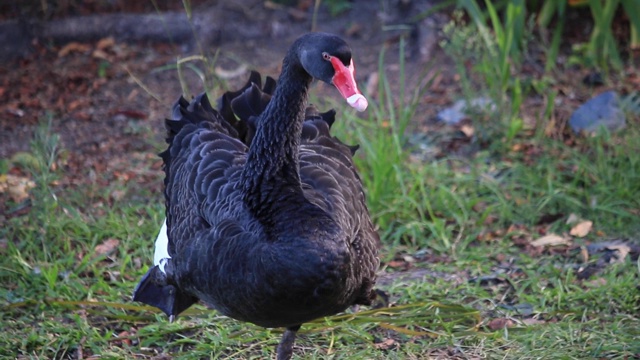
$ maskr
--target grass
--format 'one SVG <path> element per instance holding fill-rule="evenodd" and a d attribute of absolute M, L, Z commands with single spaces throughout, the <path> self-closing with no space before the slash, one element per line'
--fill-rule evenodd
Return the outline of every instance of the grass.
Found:
<path fill-rule="evenodd" d="M 427 163 L 413 160 L 405 132 L 409 126 L 421 93 L 390 97 L 389 80 L 380 72 L 380 99 L 363 119 L 341 106 L 335 131 L 343 141 L 362 145 L 357 161 L 384 244 L 381 255 L 385 263 L 379 286 L 389 294 L 393 307 L 345 313 L 303 325 L 295 356 L 306 359 L 419 359 L 435 357 L 533 359 L 546 358 L 631 358 L 640 354 L 640 263 L 629 256 L 605 263 L 595 275 L 582 280 L 582 268 L 598 265 L 605 255 L 592 254 L 586 259 L 579 249 L 609 239 L 626 239 L 637 244 L 640 227 L 640 129 L 630 125 L 625 132 L 576 139 L 572 147 L 553 139 L 514 134 L 507 144 L 500 140 L 469 157 L 449 157 Z M 64 151 L 56 134 L 51 134 L 49 121 L 43 121 L 32 142 L 29 162 L 6 161 L 9 168 L 18 169 L 37 184 L 29 195 L 30 207 L 27 215 L 6 214 L 0 232 L 2 241 L 0 267 L 3 331 L 0 335 L 0 356 L 4 358 L 152 358 L 164 353 L 180 359 L 221 358 L 271 358 L 282 330 L 266 329 L 235 321 L 197 305 L 172 324 L 156 310 L 130 302 L 131 293 L 152 259 L 152 242 L 164 214 L 160 195 L 135 182 L 114 182 L 107 187 L 62 188 L 56 185 L 64 176 L 62 160 Z M 564 234 L 573 245 L 537 249 L 526 244 L 547 233 Z M 572 226 L 565 223 L 571 213 L 594 222 L 594 229 L 583 238 L 568 235 Z M 119 243 L 100 255 L 96 249 L 114 239 Z M 122 191 L 126 195 L 113 200 L 113 190 Z M 22 206 L 8 199 L 10 210 Z M 637 115 L 629 120 L 637 125 Z"/>

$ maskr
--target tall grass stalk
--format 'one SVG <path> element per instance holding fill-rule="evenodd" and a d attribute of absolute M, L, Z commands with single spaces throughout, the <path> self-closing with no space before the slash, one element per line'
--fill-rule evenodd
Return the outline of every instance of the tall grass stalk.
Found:
<path fill-rule="evenodd" d="M 454 20 L 443 29 L 447 39 L 440 44 L 454 62 L 460 76 L 463 95 L 470 104 L 478 98 L 489 97 L 491 105 L 484 108 L 476 108 L 473 117 L 476 127 L 476 136 L 481 143 L 491 142 L 497 146 L 502 144 L 491 141 L 496 138 L 500 138 L 509 130 L 511 139 L 518 135 L 517 131 L 522 130 L 518 124 L 521 120 L 520 109 L 525 93 L 523 86 L 518 77 L 513 75 L 519 70 L 521 56 L 518 51 L 516 56 L 511 56 L 514 51 L 514 30 L 512 25 L 516 16 L 521 10 L 515 5 L 509 5 L 508 20 L 503 26 L 500 22 L 495 9 L 490 10 L 494 22 L 493 27 L 499 29 L 495 36 L 490 33 L 481 15 L 472 25 L 467 25 L 462 19 L 462 15 L 457 13 Z M 466 1 L 475 13 L 480 8 L 474 0 Z"/>
<path fill-rule="evenodd" d="M 391 229 L 396 210 L 392 204 L 405 187 L 407 179 L 405 179 L 407 158 L 405 131 L 411 120 L 417 104 L 416 98 L 406 102 L 405 83 L 405 41 L 403 37 L 400 42 L 399 56 L 400 60 L 399 87 L 398 94 L 394 94 L 384 69 L 385 61 L 385 50 L 381 50 L 378 61 L 378 101 L 370 105 L 368 118 L 362 119 L 345 112 L 346 121 L 340 122 L 349 128 L 339 137 L 347 138 L 348 141 L 360 143 L 362 156 L 356 159 L 367 194 L 371 210 L 382 229 Z"/>
<path fill-rule="evenodd" d="M 345 112 L 346 121 L 338 123 L 347 126 L 345 130 L 338 128 L 338 136 L 361 145 L 361 155 L 355 159 L 365 187 L 370 210 L 385 242 L 392 246 L 403 246 L 408 245 L 421 248 L 429 247 L 440 252 L 449 252 L 457 247 L 464 248 L 471 238 L 465 230 L 470 218 L 468 202 L 457 190 L 453 181 L 455 177 L 446 163 L 422 164 L 411 161 L 407 133 L 420 100 L 421 88 L 417 87 L 413 93 L 407 95 L 405 84 L 406 78 L 404 58 L 405 54 L 405 44 L 404 39 L 400 41 L 399 54 L 400 61 L 397 94 L 392 90 L 390 82 L 384 71 L 385 51 L 380 52 L 378 67 L 379 80 L 378 87 L 378 101 L 371 104 L 369 116 L 364 120 Z M 432 79 L 426 79 L 424 86 L 427 88 Z M 448 219 L 454 219 L 452 224 Z"/>
<path fill-rule="evenodd" d="M 599 0 L 588 0 L 595 25 L 591 35 L 588 49 L 592 56 L 597 62 L 601 66 L 607 69 L 608 65 L 607 58 L 610 60 L 614 68 L 618 70 L 622 68 L 622 62 L 611 27 L 613 19 L 619 4 L 621 0 L 607 0 L 604 4 Z"/>
<path fill-rule="evenodd" d="M 552 32 L 552 38 L 549 46 L 545 47 L 546 54 L 545 73 L 555 69 L 557 57 L 559 53 L 566 16 L 567 2 L 563 1 L 544 1 L 538 13 L 536 21 L 540 32 L 543 34 L 543 39 L 546 38 L 547 29 L 553 18 L 557 17 L 558 21 Z"/>
<path fill-rule="evenodd" d="M 485 1 L 492 31 L 487 26 L 484 14 L 475 0 L 460 0 L 459 5 L 465 9 L 470 16 L 480 35 L 490 58 L 483 62 L 483 67 L 490 67 L 493 76 L 487 77 L 487 81 L 498 81 L 495 87 L 497 91 L 507 91 L 511 74 L 511 67 L 520 65 L 521 60 L 521 54 L 525 38 L 526 13 L 524 0 L 509 1 L 506 7 L 504 24 L 501 19 L 496 8 L 491 1 Z"/>

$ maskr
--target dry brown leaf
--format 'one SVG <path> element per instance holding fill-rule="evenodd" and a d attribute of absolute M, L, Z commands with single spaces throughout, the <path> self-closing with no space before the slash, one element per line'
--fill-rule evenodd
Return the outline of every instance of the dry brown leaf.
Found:
<path fill-rule="evenodd" d="M 21 203 L 29 197 L 29 190 L 35 187 L 35 183 L 31 180 L 29 178 L 17 176 L 10 174 L 0 175 L 0 193 L 6 193 L 10 196 L 13 201 L 17 203 Z"/>
<path fill-rule="evenodd" d="M 383 350 L 389 349 L 396 346 L 396 342 L 394 339 L 388 338 L 381 342 L 374 345 L 376 349 Z"/>
<path fill-rule="evenodd" d="M 530 243 L 531 245 L 536 247 L 551 246 L 568 245 L 570 242 L 570 240 L 564 237 L 554 234 L 549 234 L 535 240 Z"/>
<path fill-rule="evenodd" d="M 488 328 L 493 331 L 511 327 L 515 326 L 516 324 L 513 320 L 505 318 L 498 318 L 491 320 L 487 325 Z"/>
<path fill-rule="evenodd" d="M 105 51 L 101 49 L 97 49 L 92 52 L 92 57 L 99 59 L 105 60 L 109 60 L 109 56 L 106 51 Z"/>
<path fill-rule="evenodd" d="M 582 221 L 572 227 L 570 231 L 570 235 L 578 237 L 583 237 L 587 235 L 591 230 L 594 222 L 586 220 L 588 221 Z"/>
<path fill-rule="evenodd" d="M 67 110 L 70 111 L 70 112 L 75 110 L 86 105 L 86 101 L 85 100 L 81 98 L 82 99 L 77 99 L 70 102 L 67 107 Z"/>
<path fill-rule="evenodd" d="M 112 238 L 106 240 L 101 244 L 96 246 L 94 250 L 94 254 L 97 256 L 104 255 L 108 255 L 112 253 L 116 250 L 119 245 L 119 240 Z"/>
<path fill-rule="evenodd" d="M 460 131 L 462 131 L 468 138 L 472 138 L 474 134 L 474 127 L 470 125 L 463 125 L 460 127 Z"/>
<path fill-rule="evenodd" d="M 603 278 L 600 277 L 586 282 L 586 284 L 587 284 L 594 288 L 599 288 L 607 285 L 607 280 Z"/>
<path fill-rule="evenodd" d="M 527 318 L 522 320 L 522 323 L 528 326 L 539 325 L 547 323 L 545 322 L 547 321 L 533 318 Z"/>
<path fill-rule="evenodd" d="M 580 250 L 580 254 L 583 263 L 587 263 L 589 260 L 589 252 L 586 246 L 581 246 Z"/>
<path fill-rule="evenodd" d="M 247 66 L 243 64 L 237 67 L 238 68 L 228 70 L 223 68 L 220 66 L 216 66 L 214 69 L 215 74 L 220 78 L 223 79 L 230 79 L 238 77 L 245 74 L 247 70 Z"/>
<path fill-rule="evenodd" d="M 102 50 L 112 47 L 115 45 L 115 40 L 114 38 L 110 36 L 111 37 L 106 37 L 99 40 L 96 44 L 96 48 Z"/>
<path fill-rule="evenodd" d="M 570 225 L 580 221 L 581 220 L 577 214 L 571 213 L 568 218 L 566 222 L 567 225 Z"/>
<path fill-rule="evenodd" d="M 71 42 L 66 45 L 59 50 L 58 55 L 59 57 L 63 57 L 71 53 L 72 52 L 86 52 L 90 50 L 90 49 L 89 45 L 76 42 Z"/>
<path fill-rule="evenodd" d="M 623 243 L 618 243 L 620 244 L 614 244 L 606 246 L 608 250 L 617 252 L 615 258 L 612 258 L 611 263 L 619 263 L 624 262 L 625 259 L 628 255 L 631 250 L 631 248 L 627 245 Z"/>
<path fill-rule="evenodd" d="M 396 260 L 392 260 L 387 263 L 387 267 L 388 266 L 392 268 L 407 268 L 410 264 L 405 261 Z"/>

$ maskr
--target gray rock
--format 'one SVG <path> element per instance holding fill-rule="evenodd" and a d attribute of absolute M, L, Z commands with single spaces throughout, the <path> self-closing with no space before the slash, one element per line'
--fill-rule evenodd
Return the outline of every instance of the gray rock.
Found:
<path fill-rule="evenodd" d="M 436 115 L 436 119 L 450 125 L 455 125 L 464 119 L 469 118 L 468 112 L 474 110 L 488 110 L 493 111 L 496 107 L 492 100 L 484 97 L 476 98 L 469 101 L 465 100 L 458 100 L 451 106 L 441 111 Z"/>
<path fill-rule="evenodd" d="M 595 132 L 602 126 L 610 131 L 616 131 L 626 127 L 626 122 L 625 115 L 620 106 L 620 100 L 618 94 L 613 91 L 607 91 L 594 97 L 575 110 L 570 119 L 569 124 L 575 133 L 579 133 L 583 131 L 590 133 Z"/>

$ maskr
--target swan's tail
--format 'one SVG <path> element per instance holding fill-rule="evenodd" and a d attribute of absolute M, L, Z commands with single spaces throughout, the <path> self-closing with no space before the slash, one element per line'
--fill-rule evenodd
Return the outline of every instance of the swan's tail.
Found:
<path fill-rule="evenodd" d="M 198 299 L 182 291 L 172 284 L 169 283 L 167 275 L 160 269 L 158 265 L 154 265 L 142 278 L 134 291 L 133 300 L 139 302 L 159 308 L 173 321 L 176 316 L 198 301 Z"/>

